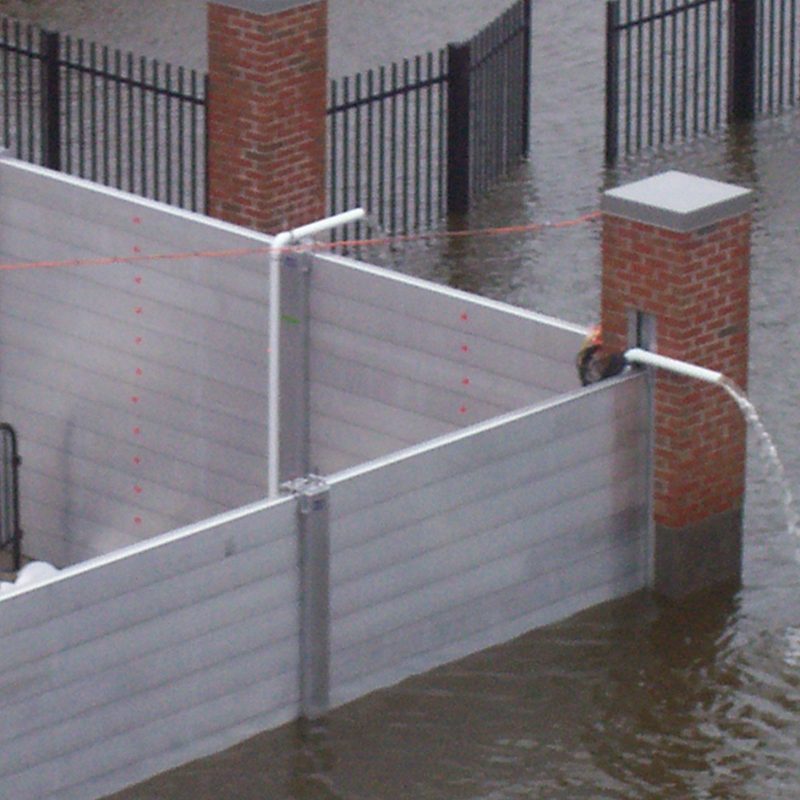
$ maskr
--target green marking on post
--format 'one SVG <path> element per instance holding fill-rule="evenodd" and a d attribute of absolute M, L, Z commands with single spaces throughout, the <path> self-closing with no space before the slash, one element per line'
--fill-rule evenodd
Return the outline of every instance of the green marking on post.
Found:
<path fill-rule="evenodd" d="M 299 325 L 301 322 L 300 318 L 292 315 L 286 314 L 282 314 L 281 317 L 284 322 L 295 325 Z"/>

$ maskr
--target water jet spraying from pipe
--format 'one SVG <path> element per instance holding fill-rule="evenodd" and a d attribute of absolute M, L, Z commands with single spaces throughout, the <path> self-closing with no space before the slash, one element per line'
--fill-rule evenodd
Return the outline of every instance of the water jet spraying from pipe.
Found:
<path fill-rule="evenodd" d="M 770 435 L 764 426 L 754 406 L 740 387 L 722 373 L 679 360 L 664 356 L 639 348 L 632 348 L 624 353 L 624 358 L 630 363 L 667 370 L 673 373 L 717 385 L 727 392 L 736 403 L 747 421 L 756 433 L 762 459 L 772 467 L 775 479 L 781 490 L 784 509 L 788 530 L 800 539 L 800 518 L 794 507 L 793 496 L 786 476 L 785 469 Z M 800 561 L 800 551 L 796 555 Z"/>

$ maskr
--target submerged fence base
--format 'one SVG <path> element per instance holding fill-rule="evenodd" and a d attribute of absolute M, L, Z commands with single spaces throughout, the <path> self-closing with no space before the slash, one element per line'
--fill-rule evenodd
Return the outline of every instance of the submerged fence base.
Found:
<path fill-rule="evenodd" d="M 663 146 L 721 129 L 728 123 L 751 120 L 759 116 L 797 108 L 800 103 L 800 37 L 798 33 L 799 0 L 674 0 L 671 5 L 613 0 L 607 3 L 606 24 L 606 120 L 605 151 L 606 165 L 613 166 L 620 154 L 633 155 L 647 148 Z"/>

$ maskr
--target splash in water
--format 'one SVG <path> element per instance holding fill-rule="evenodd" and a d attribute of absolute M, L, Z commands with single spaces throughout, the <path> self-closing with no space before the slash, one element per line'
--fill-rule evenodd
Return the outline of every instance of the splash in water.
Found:
<path fill-rule="evenodd" d="M 770 435 L 763 424 L 756 409 L 738 385 L 727 377 L 723 377 L 718 383 L 735 401 L 757 436 L 759 450 L 763 460 L 767 463 L 781 491 L 785 515 L 789 531 L 800 540 L 800 518 L 795 510 L 794 499 L 785 473 L 785 469 Z M 800 550 L 796 555 L 800 561 Z"/>

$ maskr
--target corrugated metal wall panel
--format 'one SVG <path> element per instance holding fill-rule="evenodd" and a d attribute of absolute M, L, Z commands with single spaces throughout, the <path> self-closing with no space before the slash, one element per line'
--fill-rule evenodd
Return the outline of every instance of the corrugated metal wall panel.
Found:
<path fill-rule="evenodd" d="M 296 507 L 293 498 L 265 507 L 256 507 L 210 521 L 208 528 L 178 532 L 108 560 L 69 570 L 53 582 L 3 599 L 0 629 L 4 644 L 0 657 L 0 746 L 4 753 L 0 776 L 5 792 L 17 798 L 95 798 L 106 774 L 115 774 L 113 789 L 190 758 L 202 755 L 294 717 L 297 709 L 298 632 Z"/>
<path fill-rule="evenodd" d="M 334 295 L 352 299 L 382 309 L 399 311 L 410 319 L 427 321 L 442 327 L 461 329 L 466 322 L 468 332 L 480 338 L 536 353 L 552 361 L 555 371 L 550 380 L 560 377 L 567 382 L 560 389 L 565 390 L 574 383 L 571 368 L 575 337 L 583 335 L 582 329 L 542 315 L 459 291 L 434 285 L 427 282 L 352 260 L 319 254 L 316 259 L 315 280 L 326 296 Z M 467 320 L 461 318 L 462 313 L 471 311 Z M 392 292 L 386 290 L 387 280 L 391 282 Z M 496 325 L 500 316 L 505 321 L 502 326 Z"/>
<path fill-rule="evenodd" d="M 574 396 L 537 411 L 517 414 L 474 433 L 371 469 L 332 479 L 333 695 L 338 703 L 380 685 L 388 669 L 396 676 L 432 667 L 457 650 L 461 642 L 481 640 L 484 647 L 500 641 L 492 626 L 501 619 L 505 636 L 516 614 L 517 634 L 550 617 L 553 608 L 579 606 L 583 598 L 624 594 L 645 583 L 647 419 L 646 382 L 641 375 Z M 517 604 L 509 619 L 502 609 Z M 461 629 L 453 619 L 465 620 Z"/>
<path fill-rule="evenodd" d="M 451 431 L 552 396 L 578 386 L 573 362 L 583 331 L 524 311 L 378 269 L 327 256 L 316 256 L 312 270 L 311 293 L 311 402 L 315 412 L 311 426 L 312 461 L 327 473 L 385 454 L 385 442 L 408 445 L 423 441 L 433 432 Z M 329 398 L 349 393 L 346 405 L 331 403 Z M 408 414 L 418 421 L 419 431 L 408 428 Z"/>
<path fill-rule="evenodd" d="M 456 301 L 448 295 L 435 295 L 444 302 L 438 318 L 424 320 L 429 326 L 419 326 L 413 308 L 407 309 L 407 302 L 394 308 L 376 306 L 364 300 L 355 300 L 340 294 L 320 293 L 315 299 L 315 319 L 321 326 L 320 338 L 325 340 L 325 324 L 331 328 L 338 328 L 346 321 L 347 331 L 357 335 L 365 342 L 397 346 L 403 350 L 425 353 L 436 359 L 459 352 L 464 341 L 472 345 L 471 349 L 485 360 L 481 347 L 491 347 L 494 362 L 483 365 L 494 378 L 516 382 L 518 391 L 524 387 L 538 386 L 550 393 L 575 387 L 571 361 L 567 359 L 570 369 L 563 386 L 563 365 L 548 352 L 543 353 L 533 349 L 538 344 L 530 320 L 519 320 L 504 311 L 504 325 L 498 326 L 496 314 L 492 325 L 487 317 L 478 317 L 474 306 L 477 298 Z M 505 336 L 506 316 L 515 336 Z M 392 290 L 383 302 L 388 304 L 396 290 L 391 282 Z M 468 320 L 461 320 L 459 308 L 466 309 Z M 569 335 L 570 346 L 574 345 L 575 335 Z M 453 310 L 459 312 L 453 319 Z"/>
<path fill-rule="evenodd" d="M 0 344 L 3 350 L 0 415 L 17 429 L 24 461 L 22 507 L 27 553 L 63 566 L 263 497 L 266 491 L 268 238 L 9 160 L 0 160 L 0 254 L 5 262 L 58 261 L 59 266 L 3 270 L 0 274 Z M 140 260 L 150 255 L 202 252 L 207 256 Z M 91 264 L 92 259 L 130 257 L 132 263 Z M 64 260 L 89 259 L 86 266 L 65 266 Z"/>
<path fill-rule="evenodd" d="M 41 257 L 60 259 L 64 242 L 40 235 L 52 217 L 72 218 L 72 226 L 65 226 L 70 242 L 85 229 L 93 233 L 86 245 L 94 255 L 119 256 L 119 244 L 142 245 L 158 248 L 149 252 L 172 254 L 179 251 L 214 253 L 233 249 L 247 258 L 250 254 L 265 263 L 268 258 L 270 239 L 232 225 L 158 203 L 148 201 L 77 178 L 56 173 L 4 156 L 0 160 L 1 187 L 0 192 L 0 217 L 10 220 L 16 231 L 32 233 Z M 256 279 L 249 287 L 242 286 L 234 260 L 220 279 L 232 278 L 228 288 L 236 294 L 237 286 L 244 298 L 258 288 Z M 70 186 L 82 202 L 65 206 L 61 194 L 53 189 L 58 183 Z M 4 240 L 3 251 L 14 252 L 14 240 Z M 132 202 L 119 203 L 120 197 Z M 243 268 L 250 274 L 249 263 Z M 20 256 L 28 260 L 22 251 Z M 19 210 L 15 217 L 14 207 Z"/>

